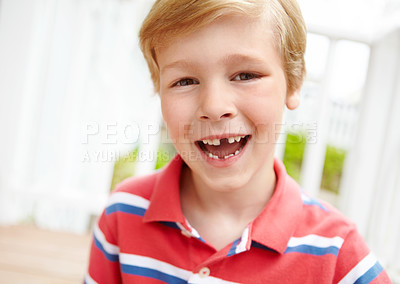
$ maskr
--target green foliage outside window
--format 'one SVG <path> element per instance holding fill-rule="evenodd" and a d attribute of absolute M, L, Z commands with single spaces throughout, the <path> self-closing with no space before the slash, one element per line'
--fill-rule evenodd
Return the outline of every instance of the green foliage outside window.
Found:
<path fill-rule="evenodd" d="M 122 157 L 121 157 L 115 162 L 114 167 L 112 180 L 111 185 L 111 190 L 113 190 L 117 184 L 124 180 L 125 179 L 134 175 L 138 151 L 138 147 L 136 147 L 136 148 L 126 155 Z"/>
<path fill-rule="evenodd" d="M 299 182 L 300 178 L 301 168 L 304 152 L 306 142 L 306 138 L 305 134 L 301 133 L 298 134 L 290 133 L 287 134 L 285 150 L 283 160 L 283 162 L 289 175 L 297 181 Z"/>
<path fill-rule="evenodd" d="M 327 148 L 324 166 L 322 179 L 321 183 L 321 187 L 336 193 L 339 193 L 340 182 L 342 175 L 343 168 L 344 162 L 346 155 L 346 151 L 341 149 L 336 148 L 328 145 Z"/>
<path fill-rule="evenodd" d="M 332 146 L 328 145 L 326 151 L 323 173 L 321 184 L 321 188 L 328 190 L 335 193 L 339 193 L 340 181 L 342 174 L 344 162 L 346 155 L 346 151 Z M 300 181 L 301 168 L 306 142 L 306 137 L 305 133 L 288 133 L 283 161 L 286 167 L 288 174 L 293 177 L 296 181 Z"/>
<path fill-rule="evenodd" d="M 176 151 L 172 143 L 160 143 L 160 145 L 157 154 L 157 159 L 155 168 L 156 170 L 161 168 L 165 166 L 176 154 Z"/>
<path fill-rule="evenodd" d="M 112 191 L 118 183 L 129 177 L 134 176 L 138 154 L 138 147 L 137 147 L 131 151 L 131 152 L 117 160 L 114 165 L 113 176 L 111 186 Z M 157 153 L 156 160 L 155 170 L 159 169 L 166 165 L 175 155 L 176 151 L 172 144 L 165 143 L 160 145 Z"/>

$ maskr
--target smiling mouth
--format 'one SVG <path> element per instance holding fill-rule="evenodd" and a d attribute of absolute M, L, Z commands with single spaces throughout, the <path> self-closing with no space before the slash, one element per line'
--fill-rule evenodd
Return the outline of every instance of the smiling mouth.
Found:
<path fill-rule="evenodd" d="M 202 151 L 209 157 L 214 159 L 221 160 L 227 159 L 234 156 L 237 156 L 245 146 L 250 139 L 250 135 L 240 135 L 232 137 L 219 139 L 210 139 L 200 140 L 195 142 Z"/>

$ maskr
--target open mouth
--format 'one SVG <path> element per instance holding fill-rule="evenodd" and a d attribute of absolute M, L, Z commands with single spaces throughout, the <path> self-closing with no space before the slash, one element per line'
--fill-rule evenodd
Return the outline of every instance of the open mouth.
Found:
<path fill-rule="evenodd" d="M 219 160 L 223 160 L 238 155 L 247 143 L 250 138 L 250 135 L 238 135 L 240 136 L 235 136 L 227 138 L 217 139 L 209 139 L 197 141 L 195 142 L 198 146 L 208 157 Z"/>

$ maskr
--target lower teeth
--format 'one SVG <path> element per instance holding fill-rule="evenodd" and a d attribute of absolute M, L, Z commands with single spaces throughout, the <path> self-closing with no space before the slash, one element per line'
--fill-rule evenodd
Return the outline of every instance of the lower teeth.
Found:
<path fill-rule="evenodd" d="M 213 153 L 208 153 L 208 156 L 211 158 L 220 160 L 225 159 L 227 159 L 234 156 L 238 155 L 240 152 L 240 150 L 237 150 L 234 154 L 230 154 L 224 157 L 225 158 L 220 158 L 216 155 L 211 154 Z"/>

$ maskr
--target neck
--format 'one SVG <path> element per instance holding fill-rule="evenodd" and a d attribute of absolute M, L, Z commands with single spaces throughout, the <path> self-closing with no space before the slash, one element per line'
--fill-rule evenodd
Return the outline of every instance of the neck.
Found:
<path fill-rule="evenodd" d="M 183 212 L 191 223 L 191 217 L 195 212 L 204 216 L 211 216 L 234 220 L 247 224 L 259 215 L 272 196 L 276 182 L 276 178 L 273 166 L 273 158 L 271 162 L 264 165 L 249 182 L 242 186 L 235 188 L 223 189 L 213 188 L 206 184 L 188 168 L 184 169 L 182 173 L 181 188 L 181 199 Z"/>

